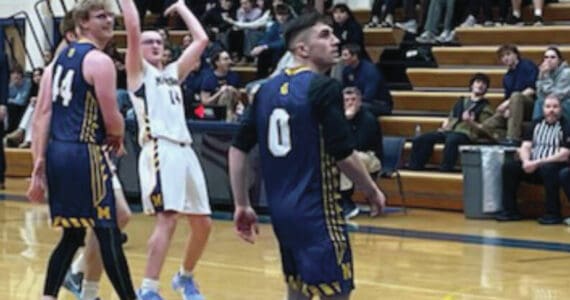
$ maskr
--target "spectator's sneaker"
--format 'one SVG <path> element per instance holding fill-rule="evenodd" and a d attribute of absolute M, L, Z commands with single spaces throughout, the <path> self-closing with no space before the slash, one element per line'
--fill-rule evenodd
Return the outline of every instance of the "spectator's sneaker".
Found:
<path fill-rule="evenodd" d="M 460 26 L 461 27 L 473 27 L 477 24 L 477 20 L 476 19 L 473 15 L 469 15 L 466 19 Z"/>
<path fill-rule="evenodd" d="M 435 39 L 440 43 L 449 43 L 453 41 L 455 36 L 455 31 L 445 30 Z"/>
<path fill-rule="evenodd" d="M 533 25 L 536 26 L 542 26 L 544 25 L 544 21 L 542 16 L 535 15 L 533 18 Z"/>
<path fill-rule="evenodd" d="M 178 273 L 172 278 L 172 288 L 176 291 L 180 292 L 183 296 L 183 300 L 204 300 L 204 297 L 200 293 L 194 281 L 193 276 L 183 276 Z"/>
<path fill-rule="evenodd" d="M 434 34 L 428 31 L 423 32 L 420 36 L 416 38 L 416 42 L 424 44 L 433 44 L 436 42 L 436 38 Z"/>
<path fill-rule="evenodd" d="M 64 279 L 63 286 L 66 289 L 70 292 L 78 299 L 80 299 L 80 297 L 82 289 L 82 285 L 84 274 L 81 272 L 76 273 L 72 273 L 71 270 L 68 270 Z"/>
<path fill-rule="evenodd" d="M 563 218 L 557 215 L 545 215 L 537 219 L 538 223 L 539 223 L 543 225 L 553 225 L 560 224 L 564 221 Z"/>
<path fill-rule="evenodd" d="M 388 28 L 392 28 L 394 26 L 394 22 L 393 17 L 391 14 L 387 14 L 385 18 L 381 25 L 383 27 Z"/>
<path fill-rule="evenodd" d="M 484 21 L 483 26 L 486 27 L 491 27 L 496 26 L 496 23 L 492 21 L 487 20 L 489 21 Z"/>
<path fill-rule="evenodd" d="M 395 27 L 397 27 L 403 30 L 412 34 L 417 34 L 417 24 L 416 20 L 412 19 L 402 23 L 401 22 L 397 22 L 395 23 Z"/>
<path fill-rule="evenodd" d="M 364 26 L 367 28 L 375 28 L 379 26 L 379 20 L 377 16 L 373 16 L 369 22 Z"/>
<path fill-rule="evenodd" d="M 507 24 L 510 25 L 516 26 L 520 26 L 524 25 L 522 18 L 514 16 L 515 15 L 510 15 L 507 21 Z"/>
<path fill-rule="evenodd" d="M 142 289 L 139 289 L 137 292 L 137 296 L 139 300 L 163 300 L 163 299 L 159 294 L 159 293 L 154 291 L 148 290 L 144 291 L 144 293 Z"/>

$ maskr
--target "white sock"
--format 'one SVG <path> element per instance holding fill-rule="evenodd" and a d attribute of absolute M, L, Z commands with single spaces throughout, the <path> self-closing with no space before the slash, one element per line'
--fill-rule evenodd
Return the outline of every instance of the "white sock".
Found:
<path fill-rule="evenodd" d="M 84 280 L 82 286 L 81 296 L 80 298 L 84 300 L 94 300 L 97 298 L 98 294 L 99 286 L 99 282 L 95 281 L 90 281 Z"/>
<path fill-rule="evenodd" d="M 187 277 L 191 277 L 193 276 L 193 272 L 191 271 L 185 270 L 183 266 L 181 266 L 179 272 L 180 275 L 183 276 Z"/>
<path fill-rule="evenodd" d="M 148 278 L 143 278 L 141 285 L 141 290 L 146 291 L 151 291 L 158 292 L 159 286 L 159 281 Z"/>
<path fill-rule="evenodd" d="M 534 15 L 537 16 L 542 16 L 542 9 L 540 9 L 536 8 L 535 10 L 534 8 Z"/>
<path fill-rule="evenodd" d="M 74 274 L 82 272 L 84 272 L 85 268 L 85 261 L 83 253 L 83 251 L 81 251 L 81 252 L 75 260 L 72 265 L 71 268 L 72 273 Z"/>
<path fill-rule="evenodd" d="M 522 12 L 518 11 L 513 10 L 512 15 L 517 18 L 520 18 L 521 17 L 521 13 Z"/>

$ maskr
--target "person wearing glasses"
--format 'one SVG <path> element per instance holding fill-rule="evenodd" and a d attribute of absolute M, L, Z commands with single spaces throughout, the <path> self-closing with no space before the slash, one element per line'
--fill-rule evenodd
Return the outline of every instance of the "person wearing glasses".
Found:
<path fill-rule="evenodd" d="M 532 118 L 534 120 L 539 120 L 542 116 L 542 109 L 544 102 L 545 96 L 552 94 L 559 98 L 563 109 L 563 114 L 567 120 L 570 116 L 570 68 L 557 47 L 551 46 L 545 51 L 543 60 L 539 67 L 539 72 L 536 84 L 537 94 L 537 100 L 535 103 Z"/>
<path fill-rule="evenodd" d="M 192 139 L 186 123 L 182 93 L 180 85 L 199 61 L 201 55 L 208 43 L 208 36 L 198 20 L 185 4 L 183 0 L 178 0 L 165 11 L 165 16 L 176 12 L 185 23 L 193 40 L 184 50 L 178 59 L 166 66 L 161 61 L 164 50 L 164 39 L 155 31 L 146 31 L 141 33 L 138 14 L 133 0 L 122 0 L 127 39 L 126 65 L 128 90 L 135 95 L 132 100 L 139 123 L 141 151 L 139 159 L 139 176 L 141 184 L 141 196 L 145 213 L 154 215 L 156 219 L 155 228 L 148 241 L 148 256 L 141 287 L 138 291 L 138 298 L 144 300 L 158 300 L 163 298 L 159 295 L 159 278 L 179 216 L 184 218 L 191 230 L 187 237 L 179 271 L 172 277 L 172 287 L 182 294 L 183 299 L 203 299 L 194 282 L 193 271 L 206 245 L 211 229 L 210 208 L 204 175 L 199 161 L 191 145 Z"/>

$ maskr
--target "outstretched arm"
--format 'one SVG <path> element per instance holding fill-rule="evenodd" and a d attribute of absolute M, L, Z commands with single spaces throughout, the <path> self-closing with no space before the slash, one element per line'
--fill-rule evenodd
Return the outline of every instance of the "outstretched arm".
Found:
<path fill-rule="evenodd" d="M 178 69 L 178 78 L 182 83 L 195 65 L 200 59 L 201 55 L 208 43 L 208 37 L 200 22 L 188 8 L 185 4 L 184 0 L 179 0 L 165 11 L 165 15 L 168 15 L 174 12 L 177 12 L 186 25 L 193 39 L 193 41 L 183 52 L 177 61 Z"/>
<path fill-rule="evenodd" d="M 121 0 L 121 4 L 123 8 L 123 13 L 124 21 L 127 33 L 127 48 L 125 64 L 127 75 L 127 81 L 128 89 L 131 91 L 137 90 L 142 82 L 143 60 L 142 52 L 140 43 L 141 41 L 141 32 L 139 15 L 133 0 Z"/>

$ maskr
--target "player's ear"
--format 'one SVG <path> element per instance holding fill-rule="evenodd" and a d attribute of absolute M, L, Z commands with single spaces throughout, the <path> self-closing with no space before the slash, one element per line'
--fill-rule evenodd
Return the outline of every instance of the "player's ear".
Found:
<path fill-rule="evenodd" d="M 307 44 L 302 41 L 300 41 L 296 43 L 295 47 L 297 50 L 298 55 L 302 58 L 308 58 L 309 54 L 309 48 Z"/>

